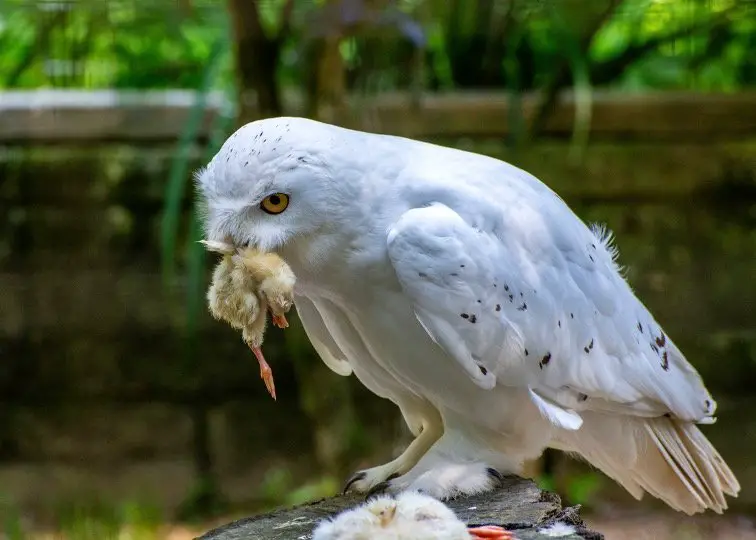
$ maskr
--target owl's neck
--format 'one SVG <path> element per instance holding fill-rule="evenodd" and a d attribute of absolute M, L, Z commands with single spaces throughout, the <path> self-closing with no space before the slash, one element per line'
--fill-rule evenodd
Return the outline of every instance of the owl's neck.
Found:
<path fill-rule="evenodd" d="M 348 235 L 336 230 L 324 230 L 314 235 L 297 239 L 282 248 L 279 253 L 288 263 L 296 275 L 296 292 L 307 296 L 346 297 L 354 298 L 377 286 L 382 288 L 398 286 L 398 282 L 388 259 L 386 249 L 385 229 L 380 225 L 369 230 L 364 230 Z"/>

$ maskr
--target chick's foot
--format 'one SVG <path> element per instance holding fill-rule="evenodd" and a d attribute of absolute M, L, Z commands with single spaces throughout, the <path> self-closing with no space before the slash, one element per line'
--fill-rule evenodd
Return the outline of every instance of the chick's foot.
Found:
<path fill-rule="evenodd" d="M 279 328 L 282 329 L 288 328 L 289 325 L 287 320 L 284 315 L 272 315 L 271 318 L 274 325 Z"/>
<path fill-rule="evenodd" d="M 260 366 L 260 374 L 271 397 L 276 401 L 276 393 L 272 370 L 264 357 L 261 348 L 258 346 L 256 347 L 249 345 L 255 355 Z"/>
<path fill-rule="evenodd" d="M 483 526 L 468 529 L 472 539 L 477 540 L 516 540 L 515 534 L 499 526 Z"/>

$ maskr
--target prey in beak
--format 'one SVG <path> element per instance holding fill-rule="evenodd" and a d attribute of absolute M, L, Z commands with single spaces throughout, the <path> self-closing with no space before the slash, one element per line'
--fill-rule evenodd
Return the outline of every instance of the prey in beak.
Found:
<path fill-rule="evenodd" d="M 262 346 L 267 320 L 267 313 L 270 312 L 272 321 L 275 326 L 283 329 L 289 326 L 285 314 L 293 304 L 293 291 L 296 277 L 288 266 L 277 254 L 263 252 L 251 247 L 238 247 L 228 243 L 208 240 L 201 241 L 209 251 L 221 253 L 223 257 L 214 270 L 212 282 L 207 295 L 210 312 L 216 319 L 224 320 L 234 328 L 242 330 L 242 337 L 254 354 L 259 364 L 261 376 L 270 395 L 276 400 L 276 393 L 272 370 L 263 355 Z"/>

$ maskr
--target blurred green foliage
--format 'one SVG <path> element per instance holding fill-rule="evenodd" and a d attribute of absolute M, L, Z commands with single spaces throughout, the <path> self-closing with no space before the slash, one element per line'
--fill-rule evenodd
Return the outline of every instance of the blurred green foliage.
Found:
<path fill-rule="evenodd" d="M 164 522 L 164 517 L 158 508 L 145 502 L 125 501 L 116 504 L 94 497 L 88 500 L 80 497 L 75 500 L 62 502 L 56 513 L 56 528 L 64 538 L 72 540 L 104 540 L 126 538 L 133 540 L 155 540 L 159 539 L 158 530 L 159 526 Z"/>
<path fill-rule="evenodd" d="M 76 499 L 63 501 L 54 509 L 51 526 L 56 532 L 54 538 L 69 540 L 156 540 L 165 536 L 160 532 L 166 522 L 166 517 L 158 507 L 147 500 L 126 500 L 118 502 L 105 501 L 95 496 L 88 497 L 80 495 Z M 51 537 L 39 531 L 35 532 L 28 519 L 24 520 L 20 511 L 10 503 L 0 502 L 0 537 L 9 540 L 19 540 Z"/>
<path fill-rule="evenodd" d="M 606 477 L 595 471 L 585 471 L 581 473 L 573 473 L 560 481 L 556 481 L 552 475 L 544 474 L 536 478 L 536 483 L 542 490 L 556 492 L 565 498 L 565 504 L 574 505 L 580 505 L 590 510 L 597 494 L 606 481 Z"/>
<path fill-rule="evenodd" d="M 298 485 L 294 476 L 289 469 L 281 467 L 274 467 L 266 473 L 262 483 L 259 487 L 259 495 L 262 506 L 272 509 L 281 506 L 293 506 L 303 504 L 307 502 L 332 495 L 337 492 L 341 486 L 341 480 L 328 475 L 316 478 L 302 485 Z"/>
<path fill-rule="evenodd" d="M 345 62 L 348 86 L 377 89 L 408 86 L 407 71 L 415 46 L 424 47 L 423 85 L 429 88 L 506 87 L 516 84 L 523 90 L 541 87 L 548 80 L 554 68 L 573 51 L 577 17 L 589 18 L 610 6 L 585 52 L 586 74 L 593 84 L 632 89 L 656 88 L 669 89 L 733 90 L 756 83 L 756 13 L 744 0 L 654 0 L 592 1 L 581 4 L 570 0 L 398 0 L 394 1 L 344 0 L 333 2 L 294 0 L 290 31 L 285 35 L 278 73 L 285 87 L 302 87 L 306 81 L 306 43 L 314 35 L 337 32 L 343 37 L 340 49 Z M 213 62 L 215 44 L 227 33 L 229 14 L 221 2 L 202 0 L 5 0 L 0 6 L 0 88 L 78 87 L 89 88 L 201 88 L 207 63 Z M 260 19 L 266 34 L 273 34 L 282 24 L 284 0 L 258 0 Z M 213 87 L 231 88 L 234 68 L 228 39 Z M 379 4 L 382 18 L 359 17 L 365 4 Z M 505 67 L 515 61 L 517 74 Z"/>
<path fill-rule="evenodd" d="M 0 538 L 7 538 L 7 540 L 22 540 L 24 537 L 24 529 L 20 513 L 13 503 L 11 498 L 3 494 L 0 497 Z"/>

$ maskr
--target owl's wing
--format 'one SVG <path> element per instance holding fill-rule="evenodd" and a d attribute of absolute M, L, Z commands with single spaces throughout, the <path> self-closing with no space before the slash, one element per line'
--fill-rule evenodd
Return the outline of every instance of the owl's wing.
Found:
<path fill-rule="evenodd" d="M 304 296 L 296 296 L 295 301 L 296 309 L 306 334 L 318 354 L 329 368 L 336 373 L 343 376 L 349 376 L 352 372 L 352 368 L 347 358 L 329 332 L 322 317 L 315 304 L 308 298 Z"/>
<path fill-rule="evenodd" d="M 482 389 L 489 389 L 496 385 L 527 387 L 540 412 L 557 426 L 573 430 L 582 425 L 581 411 L 597 411 L 651 417 L 667 414 L 690 421 L 711 424 L 716 406 L 699 376 L 626 283 L 614 262 L 614 253 L 605 234 L 587 227 L 573 214 L 544 216 L 544 212 L 500 212 L 502 220 L 488 230 L 474 227 L 448 206 L 437 204 L 407 211 L 390 230 L 387 238 L 388 254 L 405 294 L 412 300 L 417 319 L 436 343 L 449 354 Z"/>

